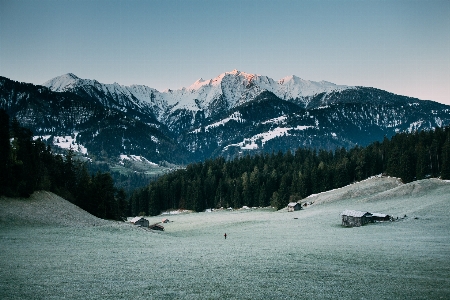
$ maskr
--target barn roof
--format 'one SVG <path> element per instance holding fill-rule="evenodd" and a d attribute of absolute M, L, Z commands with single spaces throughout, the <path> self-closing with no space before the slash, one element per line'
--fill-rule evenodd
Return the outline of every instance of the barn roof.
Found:
<path fill-rule="evenodd" d="M 343 215 L 355 217 L 361 217 L 367 214 L 372 215 L 371 213 L 362 211 L 350 210 L 345 210 L 340 214 L 341 216 Z"/>
<path fill-rule="evenodd" d="M 296 202 L 290 202 L 288 205 L 288 207 L 293 207 L 297 205 L 298 204 L 300 203 Z"/>
<path fill-rule="evenodd" d="M 384 218 L 388 216 L 387 214 L 377 213 L 372 213 L 372 216 L 377 217 L 379 217 Z"/>
<path fill-rule="evenodd" d="M 163 230 L 164 230 L 164 226 L 163 226 L 158 223 L 154 223 L 156 224 L 149 225 L 149 227 L 150 229 L 155 228 L 159 228 Z"/>
<path fill-rule="evenodd" d="M 134 218 L 129 222 L 134 223 L 140 220 L 141 219 L 143 218 L 139 216 L 138 216 Z"/>

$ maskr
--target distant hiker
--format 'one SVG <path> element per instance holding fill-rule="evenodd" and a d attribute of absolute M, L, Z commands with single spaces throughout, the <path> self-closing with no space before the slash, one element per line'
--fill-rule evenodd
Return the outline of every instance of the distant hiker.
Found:
<path fill-rule="evenodd" d="M 224 236 L 225 240 L 227 238 L 227 234 L 225 232 Z"/>

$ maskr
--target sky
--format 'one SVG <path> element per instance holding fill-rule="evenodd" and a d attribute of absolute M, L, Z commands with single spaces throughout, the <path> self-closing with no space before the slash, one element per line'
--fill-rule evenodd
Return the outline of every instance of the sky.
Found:
<path fill-rule="evenodd" d="M 69 72 L 86 79 L 95 79 L 102 83 L 141 84 L 161 90 L 188 87 L 200 78 L 209 79 L 236 69 L 244 72 L 265 75 L 276 80 L 292 75 L 309 80 L 319 81 L 323 80 L 344 85 L 374 87 L 398 94 L 450 104 L 450 0 L 434 1 L 397 0 L 393 1 L 361 0 L 324 1 L 320 0 L 302 1 L 227 0 L 221 1 L 191 0 L 133 1 L 107 0 L 0 0 L 0 75 L 17 81 L 41 84 L 50 79 Z"/>

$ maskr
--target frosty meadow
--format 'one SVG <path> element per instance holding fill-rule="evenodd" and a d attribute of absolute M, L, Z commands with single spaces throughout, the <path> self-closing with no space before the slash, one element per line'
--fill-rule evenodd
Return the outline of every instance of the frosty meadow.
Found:
<path fill-rule="evenodd" d="M 450 183 L 435 178 L 402 184 L 395 178 L 370 178 L 343 188 L 309 197 L 314 204 L 301 211 L 290 212 L 286 210 L 274 211 L 268 208 L 170 215 L 164 232 L 150 232 L 129 224 L 100 220 L 88 214 L 55 195 L 45 192 L 37 192 L 29 199 L 13 199 L 3 198 L 0 202 L 0 299 L 266 299 L 448 299 L 450 295 L 450 237 L 448 213 L 450 209 Z M 342 228 L 339 213 L 347 208 L 387 212 L 394 216 L 406 217 L 400 221 L 371 224 L 362 227 Z M 150 223 L 160 222 L 165 216 L 147 217 Z M 53 208 L 50 214 L 41 210 Z"/>

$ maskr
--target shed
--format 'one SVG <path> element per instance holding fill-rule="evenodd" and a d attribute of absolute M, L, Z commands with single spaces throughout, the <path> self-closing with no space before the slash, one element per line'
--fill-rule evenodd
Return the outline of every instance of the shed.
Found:
<path fill-rule="evenodd" d="M 149 225 L 149 221 L 142 217 L 136 216 L 138 217 L 133 218 L 130 222 L 134 224 L 135 225 L 137 225 L 143 227 L 148 227 Z"/>
<path fill-rule="evenodd" d="M 342 226 L 351 227 L 358 227 L 366 224 L 370 222 L 372 222 L 372 214 L 368 212 L 351 210 L 345 210 L 340 214 L 342 217 Z"/>
<path fill-rule="evenodd" d="M 372 221 L 379 221 L 377 222 L 386 221 L 391 221 L 392 217 L 390 215 L 379 213 L 372 213 Z"/>
<path fill-rule="evenodd" d="M 301 210 L 302 208 L 300 203 L 296 202 L 290 202 L 288 205 L 288 210 L 289 212 L 294 211 Z"/>
<path fill-rule="evenodd" d="M 155 230 L 164 231 L 164 227 L 158 223 L 156 223 L 151 225 L 148 227 L 152 230 Z"/>

